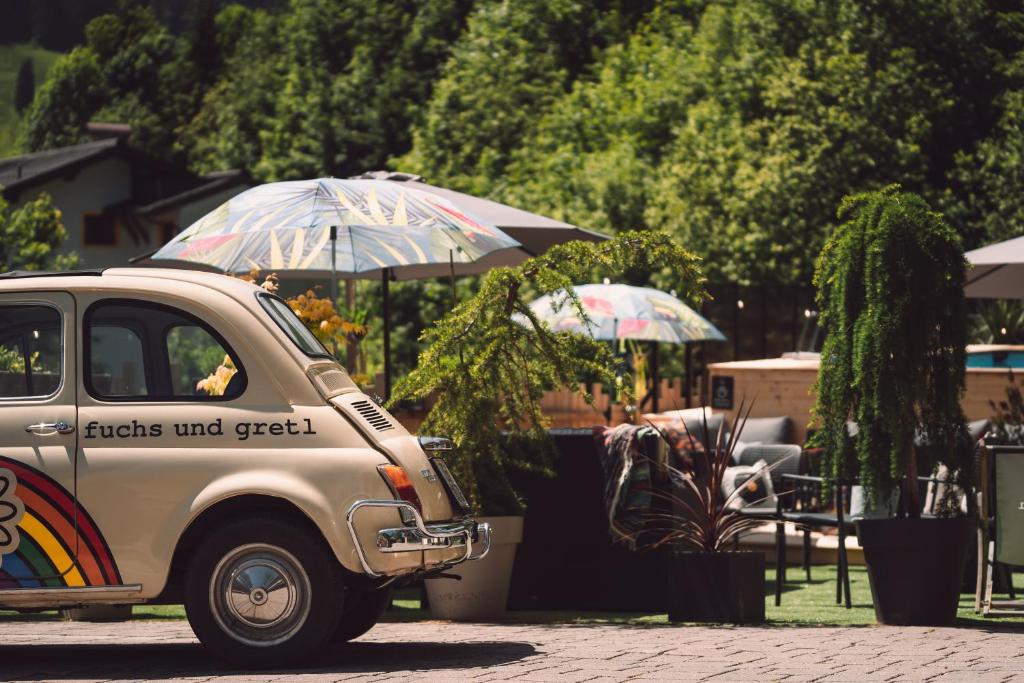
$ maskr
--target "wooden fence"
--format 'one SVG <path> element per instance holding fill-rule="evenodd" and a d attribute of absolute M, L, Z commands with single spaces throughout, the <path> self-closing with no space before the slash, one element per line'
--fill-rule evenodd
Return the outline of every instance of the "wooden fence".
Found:
<path fill-rule="evenodd" d="M 552 428 L 584 428 L 602 425 L 615 425 L 631 421 L 631 413 L 608 392 L 602 384 L 581 385 L 581 390 L 590 392 L 594 402 L 588 404 L 581 394 L 568 389 L 546 392 L 541 402 L 544 413 L 550 420 Z M 661 411 L 680 409 L 687 405 L 684 394 L 682 378 L 661 379 L 658 406 Z M 425 405 L 398 409 L 391 412 L 411 432 L 416 433 L 429 410 L 430 405 L 428 401 Z M 377 375 L 374 385 L 364 389 L 370 396 L 379 396 L 383 394 L 383 375 Z M 694 382 L 694 392 L 690 405 L 697 405 L 702 385 L 699 380 Z M 653 404 L 652 398 L 648 396 L 646 401 L 641 404 L 640 412 L 651 412 Z"/>
<path fill-rule="evenodd" d="M 788 415 L 794 422 L 794 438 L 802 444 L 811 420 L 811 412 L 815 399 L 813 388 L 817 375 L 819 362 L 815 359 L 807 360 L 778 358 L 749 361 L 740 361 L 712 364 L 709 369 L 712 380 L 716 377 L 732 377 L 734 407 L 740 400 L 753 401 L 751 417 Z M 966 390 L 961 403 L 968 421 L 990 418 L 994 413 L 988 401 L 998 402 L 1005 400 L 1009 374 L 1005 368 L 968 368 L 966 374 Z"/>

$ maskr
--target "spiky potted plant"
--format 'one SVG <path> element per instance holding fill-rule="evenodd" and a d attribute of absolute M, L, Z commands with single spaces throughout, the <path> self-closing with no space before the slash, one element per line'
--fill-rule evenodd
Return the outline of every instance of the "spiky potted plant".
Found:
<path fill-rule="evenodd" d="M 821 254 L 816 271 L 817 300 L 826 336 L 816 388 L 817 443 L 824 448 L 824 473 L 834 478 L 858 478 L 875 509 L 886 508 L 889 500 L 901 500 L 898 509 L 889 511 L 890 518 L 858 520 L 858 535 L 865 553 L 878 621 L 889 624 L 949 624 L 955 619 L 966 551 L 974 523 L 970 518 L 920 519 L 918 473 L 941 460 L 965 491 L 970 489 L 972 474 L 972 454 L 960 400 L 964 389 L 967 316 L 964 297 L 965 261 L 958 234 L 920 198 L 892 186 L 879 191 L 845 198 L 838 211 L 841 224 Z M 851 438 L 847 423 L 852 420 L 859 427 Z M 973 511 L 974 497 L 967 495 L 968 504 Z"/>
<path fill-rule="evenodd" d="M 669 546 L 673 548 L 668 596 L 668 618 L 674 622 L 759 623 L 765 621 L 765 559 L 763 553 L 733 550 L 733 543 L 741 534 L 764 523 L 765 517 L 745 515 L 743 505 L 756 505 L 766 499 L 764 482 L 782 461 L 762 467 L 728 495 L 723 497 L 723 485 L 729 468 L 735 464 L 734 453 L 752 406 L 741 403 L 738 409 L 735 431 L 728 433 L 723 422 L 717 433 L 710 433 L 705 415 L 701 440 L 694 436 L 682 425 L 685 433 L 672 436 L 663 428 L 658 430 L 672 449 L 687 448 L 689 465 L 685 471 L 680 467 L 668 466 L 669 489 L 653 494 L 671 503 L 671 513 L 652 513 L 651 518 L 660 532 L 654 546 Z"/>

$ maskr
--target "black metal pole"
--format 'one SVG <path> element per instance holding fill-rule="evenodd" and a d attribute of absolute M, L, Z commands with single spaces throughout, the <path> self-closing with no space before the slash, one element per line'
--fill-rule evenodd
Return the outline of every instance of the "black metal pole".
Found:
<path fill-rule="evenodd" d="M 337 289 L 336 262 L 336 252 L 337 230 L 337 226 L 333 225 L 330 227 L 331 257 L 330 261 L 331 265 L 331 279 L 330 286 L 331 304 L 333 308 L 337 307 L 338 292 Z"/>
<path fill-rule="evenodd" d="M 733 285 L 733 300 L 732 304 L 733 310 L 733 329 L 732 333 L 733 341 L 733 356 L 732 360 L 739 360 L 740 352 L 740 298 L 741 294 L 739 285 L 738 283 Z"/>
<path fill-rule="evenodd" d="M 689 343 L 685 343 L 685 371 L 684 392 L 685 390 L 684 404 L 685 408 L 691 408 L 692 378 L 692 345 Z"/>
<path fill-rule="evenodd" d="M 383 329 L 384 365 L 384 397 L 385 401 L 390 400 L 391 388 L 391 359 L 390 336 L 390 308 L 389 291 L 390 269 L 386 268 L 382 272 L 382 307 Z"/>
<path fill-rule="evenodd" d="M 652 412 L 659 413 L 659 399 L 660 387 L 659 364 L 659 347 L 658 342 L 651 342 L 651 374 L 653 379 L 652 398 Z"/>
<path fill-rule="evenodd" d="M 768 299 L 767 284 L 761 284 L 761 358 L 768 358 L 768 351 Z"/>

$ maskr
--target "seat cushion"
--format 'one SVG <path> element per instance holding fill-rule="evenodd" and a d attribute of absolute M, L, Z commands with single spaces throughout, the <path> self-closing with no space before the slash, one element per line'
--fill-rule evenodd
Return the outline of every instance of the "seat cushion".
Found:
<path fill-rule="evenodd" d="M 775 509 L 776 501 L 771 479 L 766 470 L 768 465 L 764 460 L 760 460 L 752 465 L 744 465 L 725 468 L 722 484 L 722 493 L 727 508 L 736 509 L 749 507 Z"/>
<path fill-rule="evenodd" d="M 768 417 L 748 418 L 744 424 L 740 433 L 740 439 L 745 442 L 755 442 L 765 444 L 783 444 L 792 443 L 792 431 L 793 423 L 790 417 L 786 416 Z"/>
<path fill-rule="evenodd" d="M 801 466 L 801 447 L 796 445 L 762 444 L 750 444 L 745 447 L 739 455 L 739 465 L 751 465 L 762 460 L 772 467 L 770 473 L 774 490 L 779 492 L 792 489 L 792 482 L 783 479 L 782 474 L 799 474 Z"/>

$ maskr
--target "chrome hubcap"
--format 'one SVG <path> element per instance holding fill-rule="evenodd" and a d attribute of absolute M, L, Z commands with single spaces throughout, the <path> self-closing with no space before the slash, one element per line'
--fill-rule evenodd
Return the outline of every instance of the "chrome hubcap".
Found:
<path fill-rule="evenodd" d="M 310 605 L 310 586 L 308 577 L 296 558 L 282 548 L 266 544 L 249 544 L 232 550 L 218 563 L 211 581 L 210 601 L 214 617 L 221 628 L 235 639 L 252 646 L 270 646 L 286 641 L 300 629 L 308 616 Z"/>

